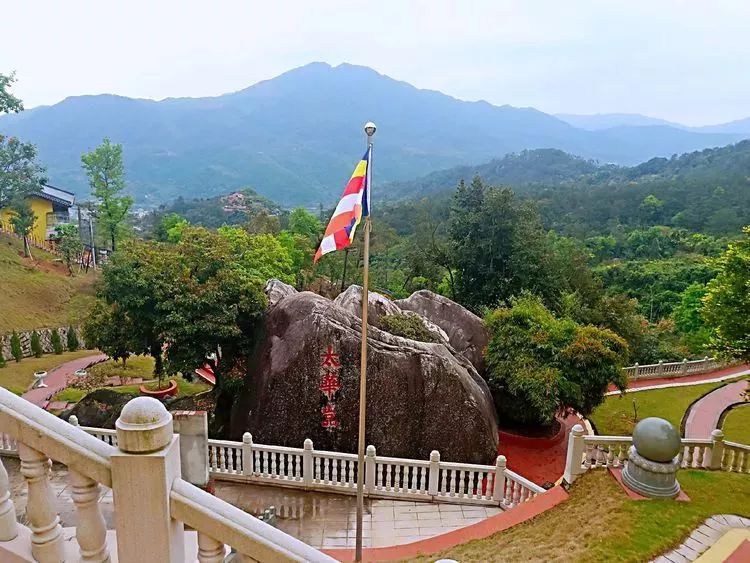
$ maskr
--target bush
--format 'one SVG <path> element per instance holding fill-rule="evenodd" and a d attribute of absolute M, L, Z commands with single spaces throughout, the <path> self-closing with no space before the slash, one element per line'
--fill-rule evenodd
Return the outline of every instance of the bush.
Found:
<path fill-rule="evenodd" d="M 31 336 L 31 340 L 30 344 L 32 355 L 37 358 L 41 358 L 43 354 L 42 348 L 39 335 L 37 331 L 33 331 Z"/>
<path fill-rule="evenodd" d="M 11 353 L 16 362 L 20 362 L 23 357 L 23 353 L 21 345 L 20 338 L 16 331 L 13 331 L 11 338 Z"/>
<path fill-rule="evenodd" d="M 55 354 L 59 355 L 63 353 L 63 347 L 60 335 L 58 329 L 53 329 L 51 333 L 51 342 L 53 350 Z"/>
<path fill-rule="evenodd" d="M 380 324 L 383 330 L 395 335 L 423 342 L 434 342 L 438 340 L 433 333 L 429 331 L 420 318 L 416 315 L 398 314 L 384 316 L 380 320 Z"/>
<path fill-rule="evenodd" d="M 3 355 L 2 350 L 2 341 L 0 341 L 0 368 L 2 368 L 6 367 L 6 361 Z"/>
<path fill-rule="evenodd" d="M 612 331 L 589 325 L 581 325 L 569 318 L 557 318 L 534 296 L 527 295 L 511 300 L 511 307 L 495 310 L 486 317 L 491 337 L 486 352 L 488 385 L 492 391 L 499 417 L 513 424 L 532 426 L 551 426 L 557 414 L 571 407 L 586 416 L 602 401 L 608 386 L 612 383 L 621 388 L 627 383 L 621 369 L 627 350 L 627 343 Z"/>
<path fill-rule="evenodd" d="M 67 349 L 70 351 L 76 351 L 79 347 L 79 343 L 76 330 L 70 325 L 67 332 Z"/>

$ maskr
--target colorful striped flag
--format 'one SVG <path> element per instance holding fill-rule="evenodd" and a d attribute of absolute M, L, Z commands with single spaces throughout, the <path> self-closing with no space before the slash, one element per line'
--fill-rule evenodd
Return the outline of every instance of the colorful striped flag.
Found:
<path fill-rule="evenodd" d="M 370 209 L 369 192 L 370 165 L 372 153 L 371 145 L 356 167 L 332 216 L 319 247 L 314 257 L 314 262 L 318 261 L 320 257 L 328 253 L 348 247 L 354 239 L 356 228 L 361 221 L 362 217 L 368 217 Z"/>

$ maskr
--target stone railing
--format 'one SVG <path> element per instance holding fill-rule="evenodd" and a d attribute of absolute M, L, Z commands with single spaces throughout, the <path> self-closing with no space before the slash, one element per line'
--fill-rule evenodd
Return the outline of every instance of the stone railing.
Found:
<path fill-rule="evenodd" d="M 616 467 L 621 467 L 627 462 L 629 449 L 632 444 L 632 436 L 593 436 L 585 435 L 582 425 L 575 425 L 570 433 L 564 478 L 566 482 L 571 483 L 580 475 L 591 469 Z M 750 446 L 726 441 L 721 430 L 717 429 L 713 431 L 710 439 L 681 439 L 681 448 L 678 456 L 681 467 L 685 469 L 707 469 L 741 473 L 750 473 Z"/>
<path fill-rule="evenodd" d="M 706 357 L 700 360 L 689 360 L 685 359 L 677 362 L 665 362 L 661 361 L 656 364 L 640 365 L 637 363 L 633 366 L 622 368 L 629 381 L 659 378 L 664 377 L 679 377 L 688 375 L 706 373 L 720 368 L 723 364 L 714 358 Z"/>
<path fill-rule="evenodd" d="M 0 430 L 4 435 L 0 440 L 1 454 L 16 451 L 21 461 L 21 472 L 28 486 L 26 514 L 29 527 L 17 523 L 6 471 L 0 461 L 0 561 L 59 563 L 66 561 L 107 561 L 116 554 L 121 563 L 156 561 L 168 563 L 192 561 L 219 563 L 223 560 L 230 544 L 239 555 L 234 561 L 334 561 L 321 552 L 188 483 L 181 478 L 179 440 L 173 433 L 172 417 L 157 400 L 138 397 L 126 405 L 117 424 L 117 448 L 50 414 L 0 387 Z M 50 458 L 67 466 L 76 513 L 75 541 L 67 541 L 72 536 L 61 527 L 49 478 Z M 115 534 L 108 533 L 99 503 L 100 484 L 113 489 L 116 509 Z M 196 531 L 184 532 L 184 524 Z"/>
<path fill-rule="evenodd" d="M 440 460 L 440 453 L 433 450 L 429 461 L 377 456 L 375 446 L 367 447 L 365 462 L 365 494 L 371 498 L 394 499 L 497 506 L 511 508 L 544 492 L 543 488 L 506 468 L 506 458 L 499 455 L 494 466 L 445 462 Z M 252 443 L 252 436 L 246 432 L 242 442 L 208 440 L 210 477 L 219 480 L 238 481 L 345 494 L 356 494 L 358 456 L 354 454 L 315 450 L 311 440 L 306 440 L 302 449 Z M 112 446 L 117 446 L 116 431 L 98 428 L 82 427 L 85 431 Z"/>

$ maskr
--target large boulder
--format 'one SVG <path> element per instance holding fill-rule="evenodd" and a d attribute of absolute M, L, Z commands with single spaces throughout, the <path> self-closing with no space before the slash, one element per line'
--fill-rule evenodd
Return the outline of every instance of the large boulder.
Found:
<path fill-rule="evenodd" d="M 297 293 L 297 290 L 293 287 L 277 279 L 273 278 L 267 281 L 264 291 L 267 297 L 269 306 L 272 306 L 285 297 Z"/>
<path fill-rule="evenodd" d="M 74 414 L 78 419 L 80 426 L 86 426 L 109 429 L 115 429 L 115 423 L 126 403 L 138 395 L 118 393 L 110 389 L 103 388 L 92 391 L 84 397 L 71 409 L 61 414 L 62 418 L 67 419 Z"/>
<path fill-rule="evenodd" d="M 357 451 L 361 319 L 317 294 L 302 292 L 287 296 L 269 308 L 254 367 L 232 412 L 231 439 L 238 439 L 248 430 L 256 443 L 301 447 L 306 437 L 313 440 L 315 448 L 349 452 Z M 443 460 L 477 463 L 492 463 L 497 453 L 498 435 L 494 407 L 488 387 L 470 363 L 445 344 L 419 342 L 395 336 L 370 326 L 368 340 L 367 443 L 375 445 L 380 455 L 428 460 L 431 450 L 439 450 Z M 322 364 L 328 359 L 330 367 L 340 388 L 325 396 L 321 390 Z M 339 428 L 324 429 L 324 410 L 333 407 Z M 337 357 L 325 357 L 329 348 Z"/>
<path fill-rule="evenodd" d="M 401 309 L 392 301 L 386 297 L 374 291 L 368 291 L 368 325 L 380 326 L 379 320 L 386 315 L 402 314 Z M 362 294 L 363 290 L 362 286 L 356 285 L 350 285 L 347 289 L 335 298 L 334 303 L 359 318 L 362 316 Z"/>
<path fill-rule="evenodd" d="M 485 366 L 483 354 L 489 340 L 489 334 L 482 319 L 459 304 L 445 297 L 427 290 L 421 290 L 414 293 L 409 297 L 395 302 L 397 306 L 404 310 L 414 311 L 444 330 L 452 347 L 467 358 L 480 373 L 484 372 Z"/>

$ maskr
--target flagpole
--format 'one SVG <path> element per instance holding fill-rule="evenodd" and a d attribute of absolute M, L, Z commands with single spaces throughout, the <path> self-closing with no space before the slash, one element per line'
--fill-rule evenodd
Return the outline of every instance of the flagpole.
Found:
<path fill-rule="evenodd" d="M 369 245 L 371 225 L 370 212 L 372 157 L 372 138 L 377 127 L 370 121 L 364 127 L 367 137 L 368 159 L 366 173 L 366 190 L 363 206 L 366 205 L 367 214 L 365 218 L 364 229 L 364 261 L 362 303 L 361 356 L 359 407 L 358 447 L 356 522 L 356 535 L 355 562 L 361 562 L 362 558 L 364 499 L 365 460 L 366 396 L 367 346 L 369 270 Z"/>

